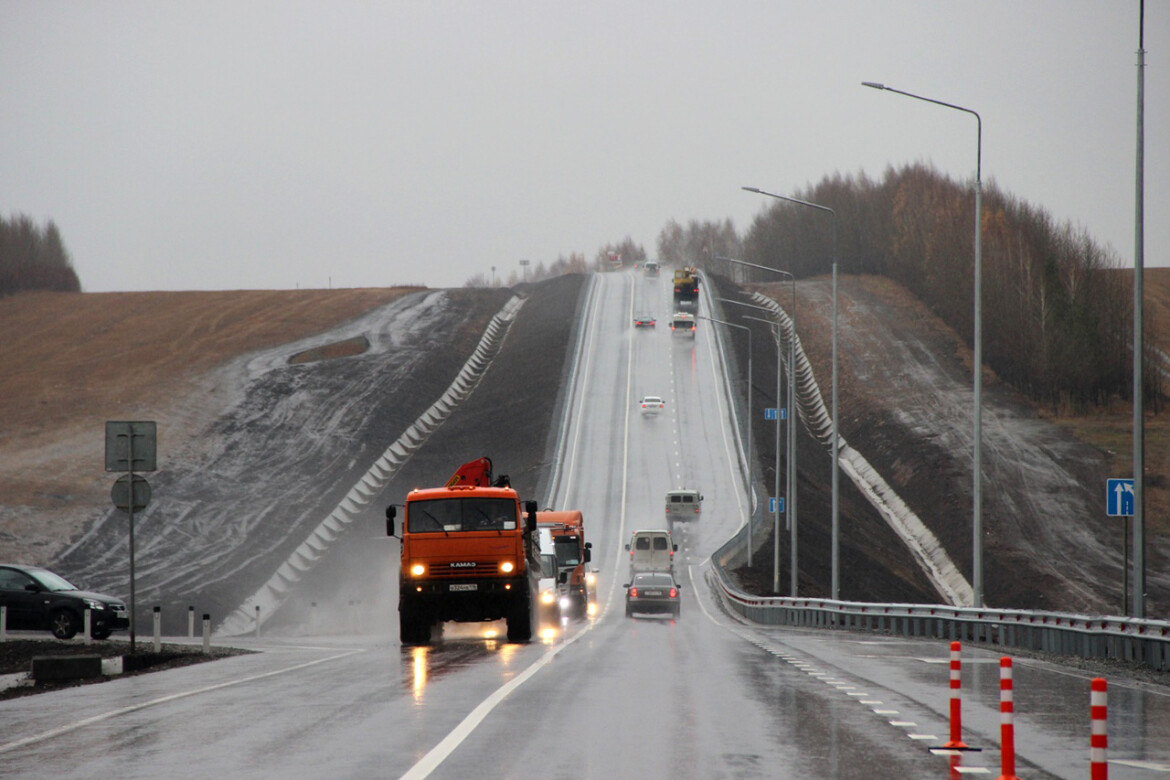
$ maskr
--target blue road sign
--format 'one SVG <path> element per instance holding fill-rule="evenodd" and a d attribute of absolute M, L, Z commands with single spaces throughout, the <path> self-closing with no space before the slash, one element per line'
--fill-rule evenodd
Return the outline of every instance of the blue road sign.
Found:
<path fill-rule="evenodd" d="M 1134 516 L 1134 479 L 1107 479 L 1106 503 L 1108 516 Z"/>
<path fill-rule="evenodd" d="M 765 408 L 764 411 L 765 420 L 777 420 L 777 408 Z"/>
<path fill-rule="evenodd" d="M 780 409 L 780 419 L 783 420 L 787 420 L 787 411 L 786 407 Z"/>
<path fill-rule="evenodd" d="M 774 497 L 769 497 L 769 514 L 777 514 L 777 501 L 779 501 L 779 513 L 784 513 L 784 500 L 783 496 L 778 499 Z"/>

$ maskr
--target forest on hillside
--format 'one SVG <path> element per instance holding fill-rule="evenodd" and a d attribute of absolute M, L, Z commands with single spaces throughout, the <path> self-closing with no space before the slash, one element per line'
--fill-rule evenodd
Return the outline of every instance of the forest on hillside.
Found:
<path fill-rule="evenodd" d="M 823 209 L 772 199 L 741 238 L 730 222 L 668 223 L 658 236 L 659 261 L 673 265 L 692 265 L 746 282 L 777 281 L 777 276 L 715 260 L 721 255 L 788 272 L 798 279 L 831 273 L 835 252 L 839 274 L 873 274 L 893 278 L 917 296 L 972 346 L 974 331 L 974 189 L 971 182 L 956 182 L 923 164 L 888 169 L 881 181 L 864 176 L 832 176 L 793 196 Z M 1124 274 L 1107 272 L 1122 265 L 1114 252 L 1099 245 L 1084 229 L 1056 223 L 1045 210 L 1012 197 L 992 184 L 982 191 L 981 238 L 983 361 L 1003 380 L 1040 404 L 1078 411 L 1132 397 L 1133 289 Z M 1160 388 L 1152 323 L 1146 321 L 1146 396 L 1159 398 Z"/>
<path fill-rule="evenodd" d="M 0 297 L 30 290 L 80 291 L 80 283 L 56 225 L 51 220 L 41 227 L 30 216 L 14 215 L 11 219 L 0 218 Z"/>

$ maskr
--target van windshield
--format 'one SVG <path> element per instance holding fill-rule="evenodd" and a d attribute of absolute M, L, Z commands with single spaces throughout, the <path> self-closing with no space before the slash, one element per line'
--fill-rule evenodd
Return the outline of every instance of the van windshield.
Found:
<path fill-rule="evenodd" d="M 411 502 L 407 506 L 407 528 L 410 533 L 489 531 L 514 530 L 517 526 L 517 506 L 514 500 L 503 498 L 466 497 L 462 498 L 448 498 Z"/>

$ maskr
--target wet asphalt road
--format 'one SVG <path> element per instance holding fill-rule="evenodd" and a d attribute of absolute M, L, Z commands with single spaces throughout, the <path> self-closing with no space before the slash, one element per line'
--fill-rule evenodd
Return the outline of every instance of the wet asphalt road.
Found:
<path fill-rule="evenodd" d="M 964 740 L 984 750 L 962 756 L 962 771 L 929 750 L 947 741 L 947 643 L 744 625 L 722 611 L 705 585 L 709 554 L 741 525 L 747 511 L 709 322 L 701 323 L 694 341 L 668 333 L 670 283 L 625 273 L 597 276 L 589 305 L 590 316 L 554 504 L 583 510 L 600 580 L 595 615 L 560 628 L 527 645 L 510 645 L 490 635 L 499 625 L 451 626 L 430 648 L 401 648 L 393 617 L 362 635 L 239 638 L 230 642 L 262 652 L 190 667 L 0 703 L 0 775 L 7 777 L 409 777 L 932 778 L 999 773 L 998 656 L 975 650 L 965 651 Z M 1088 675 L 1021 658 L 1015 663 L 1017 772 L 1022 778 L 1088 776 Z M 678 528 L 677 570 L 683 589 L 682 618 L 624 618 L 625 542 L 633 529 L 665 527 L 661 498 L 666 489 L 697 486 L 706 495 L 702 521 Z M 1111 681 L 1110 757 L 1170 767 L 1170 696 Z M 644 394 L 664 396 L 666 413 L 643 420 L 633 402 Z M 1165 777 L 1155 768 L 1113 763 L 1112 778 Z M 635 331 L 629 326 L 635 309 L 657 314 L 659 328 Z M 397 565 L 397 542 L 387 541 L 387 582 Z M 353 589 L 371 581 L 368 572 L 354 572 Z"/>

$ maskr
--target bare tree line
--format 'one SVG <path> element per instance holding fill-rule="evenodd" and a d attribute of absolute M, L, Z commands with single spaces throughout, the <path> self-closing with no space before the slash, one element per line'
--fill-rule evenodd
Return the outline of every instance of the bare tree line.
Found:
<path fill-rule="evenodd" d="M 11 219 L 0 218 L 0 297 L 27 290 L 80 291 L 80 283 L 56 225 L 50 220 L 42 229 L 28 215 L 14 215 Z"/>
<path fill-rule="evenodd" d="M 984 188 L 981 219 L 982 311 L 984 360 L 1001 378 L 1038 402 L 1081 409 L 1131 395 L 1132 296 L 1121 274 L 1106 272 L 1121 266 L 1116 254 L 1098 245 L 1083 229 L 1055 224 L 1047 212 L 1004 193 L 993 184 Z M 974 195 L 971 183 L 958 183 L 920 163 L 890 170 L 880 182 L 864 176 L 831 176 L 796 197 L 834 209 L 838 219 L 839 273 L 886 275 L 903 284 L 972 345 L 974 329 Z M 800 278 L 831 272 L 834 224 L 829 214 L 780 201 L 756 217 L 743 242 L 748 261 L 785 270 Z M 1147 391 L 1156 396 L 1159 389 L 1156 371 L 1147 373 Z"/>

